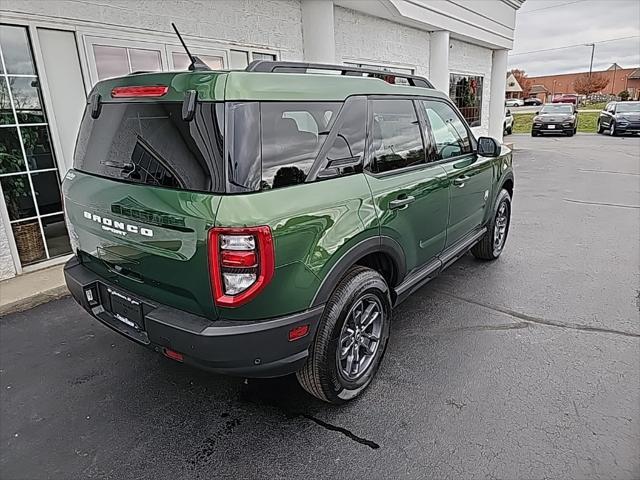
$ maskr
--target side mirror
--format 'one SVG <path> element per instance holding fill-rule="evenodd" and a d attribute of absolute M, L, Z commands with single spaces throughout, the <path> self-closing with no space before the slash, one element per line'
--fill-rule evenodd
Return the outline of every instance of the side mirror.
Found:
<path fill-rule="evenodd" d="M 535 115 L 539 115 L 540 113 L 540 111 L 536 111 L 535 114 Z"/>
<path fill-rule="evenodd" d="M 506 114 L 507 116 L 511 116 L 511 111 L 508 109 L 507 108 Z"/>
<path fill-rule="evenodd" d="M 478 140 L 478 149 L 477 151 L 478 155 L 486 157 L 494 157 L 499 156 L 501 150 L 501 146 L 498 141 L 490 137 L 480 137 Z"/>

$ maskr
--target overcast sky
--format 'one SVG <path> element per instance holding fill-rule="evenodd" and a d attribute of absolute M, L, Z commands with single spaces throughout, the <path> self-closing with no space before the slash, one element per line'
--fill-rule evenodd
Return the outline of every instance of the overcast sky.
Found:
<path fill-rule="evenodd" d="M 591 52 L 591 47 L 584 46 L 585 43 L 596 43 L 593 68 L 597 70 L 607 69 L 614 61 L 625 68 L 640 66 L 640 0 L 527 0 L 517 14 L 514 47 L 509 56 L 509 68 L 522 68 L 531 76 L 584 71 L 588 71 Z M 518 53 L 566 46 L 579 45 L 575 47 L 520 55 Z M 599 41 L 631 36 L 637 38 L 601 43 Z"/>

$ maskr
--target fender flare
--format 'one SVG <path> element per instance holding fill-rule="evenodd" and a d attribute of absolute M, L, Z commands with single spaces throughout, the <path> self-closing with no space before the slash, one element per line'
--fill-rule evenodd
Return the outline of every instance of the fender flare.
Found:
<path fill-rule="evenodd" d="M 515 187 L 515 182 L 513 173 L 512 169 L 510 169 L 506 171 L 506 173 L 499 179 L 498 183 L 500 190 L 504 184 L 505 184 L 507 180 L 511 180 L 511 181 L 514 185 L 514 189 Z M 499 193 L 499 189 L 496 193 L 496 198 Z"/>
<path fill-rule="evenodd" d="M 363 240 L 351 247 L 331 268 L 322 281 L 311 303 L 310 308 L 312 308 L 326 303 L 340 280 L 353 265 L 359 260 L 369 254 L 379 252 L 387 254 L 392 260 L 396 269 L 396 284 L 400 284 L 406 275 L 406 264 L 404 251 L 398 242 L 392 238 L 387 236 L 375 236 Z"/>

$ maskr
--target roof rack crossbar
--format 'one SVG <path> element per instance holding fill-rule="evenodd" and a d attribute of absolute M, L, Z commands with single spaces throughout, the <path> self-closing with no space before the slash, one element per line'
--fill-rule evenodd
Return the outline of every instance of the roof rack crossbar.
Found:
<path fill-rule="evenodd" d="M 410 74 L 406 74 L 393 71 L 371 69 L 345 65 L 282 61 L 260 60 L 255 60 L 246 67 L 245 71 L 252 72 L 275 73 L 305 73 L 309 70 L 340 71 L 341 75 L 352 76 L 362 76 L 362 74 L 368 74 L 377 78 L 381 78 L 385 76 L 391 76 L 406 79 L 410 86 L 429 88 L 434 88 L 430 81 L 423 77 Z"/>

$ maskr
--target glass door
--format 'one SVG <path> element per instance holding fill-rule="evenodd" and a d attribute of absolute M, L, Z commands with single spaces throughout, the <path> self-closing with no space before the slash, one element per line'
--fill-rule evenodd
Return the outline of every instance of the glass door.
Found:
<path fill-rule="evenodd" d="M 38 75 L 34 60 L 27 27 L 0 24 L 0 184 L 22 267 L 34 263 L 70 253 L 71 249 L 63 215 L 57 163 L 53 149 Z"/>

